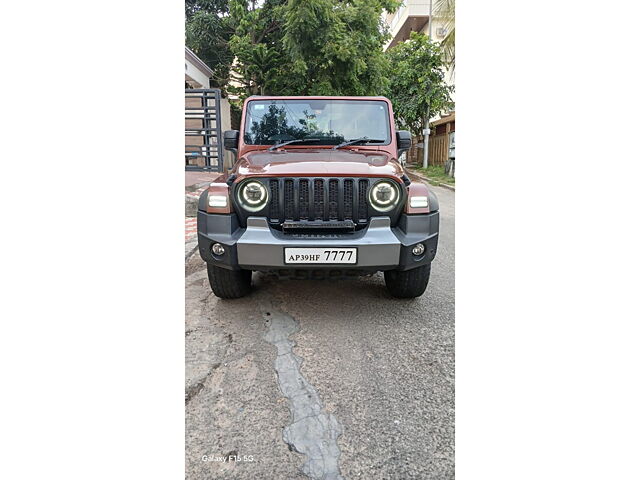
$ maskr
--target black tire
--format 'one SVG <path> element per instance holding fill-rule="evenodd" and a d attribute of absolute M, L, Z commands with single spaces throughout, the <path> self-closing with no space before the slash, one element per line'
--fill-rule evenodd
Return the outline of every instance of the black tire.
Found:
<path fill-rule="evenodd" d="M 222 268 L 211 264 L 207 264 L 207 268 L 210 285 L 214 294 L 219 298 L 228 299 L 233 299 L 243 297 L 250 293 L 251 289 L 252 270 L 231 270 Z"/>
<path fill-rule="evenodd" d="M 384 273 L 386 287 L 391 295 L 398 298 L 414 298 L 422 295 L 425 291 L 429 281 L 431 264 L 429 264 L 405 271 L 394 270 L 386 271 Z"/>

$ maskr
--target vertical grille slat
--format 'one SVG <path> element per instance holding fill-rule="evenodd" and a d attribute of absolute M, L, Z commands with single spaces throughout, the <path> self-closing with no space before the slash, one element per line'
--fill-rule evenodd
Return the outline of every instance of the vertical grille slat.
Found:
<path fill-rule="evenodd" d="M 329 210 L 329 220 L 338 220 L 338 180 L 332 178 L 329 182 L 328 196 Z"/>
<path fill-rule="evenodd" d="M 274 222 L 278 222 L 280 217 L 278 184 L 278 180 L 270 180 L 269 184 L 270 194 L 270 198 L 269 213 L 270 221 Z"/>
<path fill-rule="evenodd" d="M 292 179 L 286 179 L 284 183 L 284 216 L 285 220 L 294 220 L 294 183 Z"/>
<path fill-rule="evenodd" d="M 360 179 L 358 183 L 358 221 L 367 221 L 367 210 L 368 206 L 366 198 L 368 186 L 368 180 L 364 179 Z"/>
<path fill-rule="evenodd" d="M 325 203 L 324 198 L 325 197 L 324 190 L 324 181 L 321 179 L 315 179 L 314 182 L 314 218 L 317 220 L 324 220 L 324 207 Z"/>
<path fill-rule="evenodd" d="M 344 192 L 343 209 L 344 207 L 344 218 L 345 220 L 349 219 L 353 219 L 353 179 L 345 179 L 343 188 Z"/>
<path fill-rule="evenodd" d="M 305 179 L 301 179 L 299 183 L 299 216 L 300 220 L 309 220 L 309 180 Z"/>

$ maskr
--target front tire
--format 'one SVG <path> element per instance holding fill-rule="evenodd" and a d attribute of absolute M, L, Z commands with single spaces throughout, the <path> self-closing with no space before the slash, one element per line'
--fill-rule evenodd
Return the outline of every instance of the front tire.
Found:
<path fill-rule="evenodd" d="M 430 276 L 431 263 L 406 271 L 393 270 L 385 271 L 384 276 L 387 289 L 392 296 L 399 298 L 413 298 L 421 296 L 425 292 Z"/>
<path fill-rule="evenodd" d="M 231 270 L 219 267 L 211 264 L 207 264 L 207 269 L 210 285 L 213 292 L 217 297 L 224 299 L 232 299 L 244 297 L 250 293 L 251 289 L 252 270 Z"/>

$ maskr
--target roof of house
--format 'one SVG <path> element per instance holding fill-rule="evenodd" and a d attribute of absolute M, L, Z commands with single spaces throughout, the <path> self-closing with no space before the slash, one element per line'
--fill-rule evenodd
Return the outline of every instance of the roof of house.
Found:
<path fill-rule="evenodd" d="M 448 115 L 444 116 L 441 118 L 430 123 L 432 127 L 433 126 L 436 126 L 448 123 L 455 121 L 455 112 L 456 111 L 452 112 Z"/>
<path fill-rule="evenodd" d="M 209 77 L 213 76 L 213 70 L 206 65 L 192 50 L 185 46 L 185 58 L 191 62 L 196 68 Z"/>

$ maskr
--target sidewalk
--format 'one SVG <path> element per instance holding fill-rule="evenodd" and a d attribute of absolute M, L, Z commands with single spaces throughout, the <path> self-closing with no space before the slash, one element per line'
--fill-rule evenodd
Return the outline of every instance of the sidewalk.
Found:
<path fill-rule="evenodd" d="M 185 224 L 185 243 L 189 243 L 195 240 L 197 233 L 197 220 L 196 216 L 197 210 L 197 203 L 202 192 L 207 189 L 212 180 L 220 174 L 213 172 L 185 171 L 185 205 L 186 209 Z"/>
<path fill-rule="evenodd" d="M 198 200 L 202 192 L 208 188 L 209 184 L 210 183 L 206 183 L 203 185 L 194 185 L 195 190 L 191 191 L 192 190 L 186 190 L 185 193 L 186 197 L 189 197 L 189 199 L 194 199 Z"/>
<path fill-rule="evenodd" d="M 219 175 L 217 173 L 201 172 L 185 172 L 185 212 L 186 220 L 187 224 L 190 218 L 195 218 L 197 211 L 197 206 L 200 196 L 208 187 L 213 179 Z"/>
<path fill-rule="evenodd" d="M 197 239 L 197 217 L 185 217 L 185 261 L 189 259 L 197 250 L 198 246 Z"/>
<path fill-rule="evenodd" d="M 433 179 L 427 177 L 423 174 L 417 171 L 409 165 L 405 165 L 405 169 L 407 173 L 412 180 L 416 179 L 419 181 L 424 181 L 436 186 L 439 186 L 450 190 L 455 192 L 455 186 L 449 185 Z"/>
<path fill-rule="evenodd" d="M 195 238 L 197 231 L 197 217 L 185 217 L 185 242 L 187 242 L 191 239 Z"/>
<path fill-rule="evenodd" d="M 189 171 L 185 171 L 185 188 L 192 188 L 199 185 L 211 183 L 216 177 L 220 175 L 219 173 L 215 172 Z"/>

